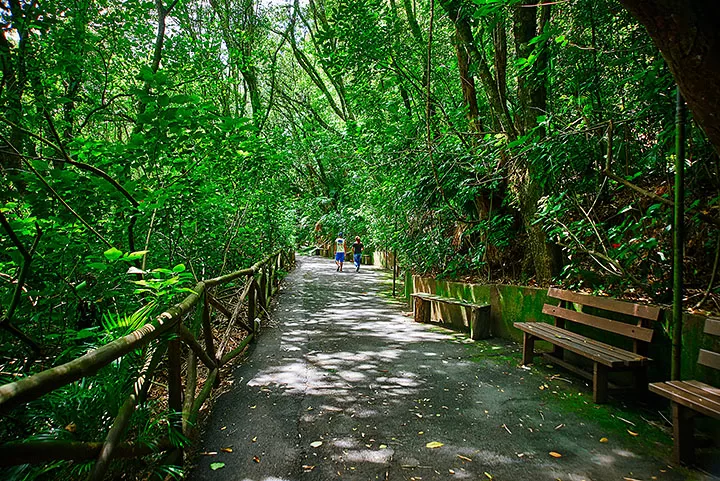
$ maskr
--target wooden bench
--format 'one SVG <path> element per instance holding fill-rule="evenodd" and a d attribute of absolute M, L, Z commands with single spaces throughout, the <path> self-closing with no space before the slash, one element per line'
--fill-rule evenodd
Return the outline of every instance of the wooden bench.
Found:
<path fill-rule="evenodd" d="M 647 366 L 651 360 L 647 356 L 653 330 L 650 326 L 650 321 L 658 321 L 661 312 L 660 308 L 630 303 L 606 297 L 600 297 L 552 288 L 548 290 L 548 297 L 560 300 L 560 306 L 548 304 L 543 305 L 542 312 L 555 318 L 555 325 L 539 322 L 518 322 L 513 325 L 524 332 L 523 364 L 529 364 L 533 361 L 535 340 L 544 340 L 554 345 L 552 353 L 543 353 L 547 359 L 575 373 L 593 379 L 593 398 L 596 403 L 607 403 L 609 370 L 618 370 L 633 371 L 635 376 L 635 386 L 644 390 L 647 386 Z M 633 351 L 628 351 L 593 339 L 565 329 L 566 320 L 633 339 Z M 571 309 L 570 303 L 629 316 L 637 320 L 636 325 L 609 319 L 598 315 L 593 315 Z M 592 374 L 565 361 L 564 356 L 565 349 L 593 361 L 593 370 Z"/>
<path fill-rule="evenodd" d="M 673 429 L 674 433 L 674 458 L 676 462 L 683 464 L 692 464 L 694 460 L 694 418 L 697 413 L 720 419 L 720 389 L 698 381 L 670 381 L 649 384 L 650 391 L 672 400 Z M 720 353 L 701 349 L 697 362 L 701 365 L 720 370 Z M 715 336 L 720 336 L 720 318 L 708 318 L 705 323 L 704 333 Z"/>
<path fill-rule="evenodd" d="M 478 304 L 454 298 L 443 297 L 426 293 L 412 293 L 413 303 L 414 318 L 416 322 L 429 323 L 431 315 L 431 303 L 440 303 L 459 306 L 468 309 L 468 321 L 470 333 L 470 337 L 474 340 L 484 339 L 490 337 L 490 304 Z"/>

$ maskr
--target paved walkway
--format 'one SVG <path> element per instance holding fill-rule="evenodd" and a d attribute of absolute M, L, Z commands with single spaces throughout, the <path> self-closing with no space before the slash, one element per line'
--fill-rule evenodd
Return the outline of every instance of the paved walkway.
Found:
<path fill-rule="evenodd" d="M 297 267 L 284 282 L 270 327 L 265 329 L 244 363 L 235 370 L 233 388 L 216 401 L 200 451 L 217 454 L 199 456 L 189 480 L 287 481 L 324 480 L 521 480 L 546 481 L 686 479 L 688 472 L 668 467 L 666 458 L 647 454 L 654 427 L 619 419 L 612 407 L 593 407 L 590 390 L 570 379 L 519 366 L 518 346 L 500 341 L 469 343 L 463 336 L 414 322 L 401 312 L 408 308 L 387 298 L 387 274 L 373 268 L 337 273 L 331 259 L 299 257 Z M 659 451 L 668 455 L 667 439 Z M 213 471 L 210 463 L 225 463 Z"/>

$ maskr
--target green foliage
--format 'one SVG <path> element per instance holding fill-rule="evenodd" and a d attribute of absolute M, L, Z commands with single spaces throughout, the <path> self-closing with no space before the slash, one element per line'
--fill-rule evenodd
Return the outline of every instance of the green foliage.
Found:
<path fill-rule="evenodd" d="M 429 46 L 430 3 L 338 0 L 289 7 L 242 0 L 174 3 L 162 44 L 157 42 L 158 12 L 153 1 L 51 1 L 19 3 L 19 10 L 0 5 L 7 48 L 3 50 L 2 137 L 24 156 L 21 161 L 7 148 L 0 153 L 0 209 L 17 239 L 0 230 L 0 305 L 4 313 L 12 305 L 24 260 L 18 241 L 28 250 L 42 231 L 11 321 L 41 344 L 47 358 L 28 363 L 29 347 L 2 331 L 1 382 L 63 362 L 137 329 L 188 293 L 194 282 L 250 265 L 280 247 L 322 245 L 343 231 L 349 239 L 360 234 L 367 250 L 397 251 L 403 267 L 422 274 L 499 282 L 561 283 L 568 287 L 646 294 L 660 302 L 669 294 L 670 222 L 668 209 L 604 177 L 610 118 L 613 122 L 612 172 L 660 196 L 670 196 L 668 179 L 672 175 L 673 79 L 645 30 L 612 0 L 550 2 L 522 41 L 520 8 L 530 8 L 517 0 L 450 1 L 437 3 Z M 92 379 L 63 388 L 0 426 L 1 439 L 35 436 L 101 440 L 112 414 L 124 399 L 142 355 L 133 352 Z M 700 129 L 690 125 L 687 170 L 687 207 L 697 212 L 718 213 L 717 158 Z M 718 235 L 693 216 L 688 231 L 687 286 L 705 289 Z M 149 443 L 168 428 L 166 412 L 150 402 L 134 415 L 131 436 Z M 72 433 L 64 429 L 80 407 L 94 420 Z M 45 476 L 54 466 L 14 470 L 17 479 Z M 543 279 L 543 262 L 552 263 L 552 276 Z M 503 113 L 491 100 L 497 92 Z M 460 41 L 470 31 L 472 42 Z"/>

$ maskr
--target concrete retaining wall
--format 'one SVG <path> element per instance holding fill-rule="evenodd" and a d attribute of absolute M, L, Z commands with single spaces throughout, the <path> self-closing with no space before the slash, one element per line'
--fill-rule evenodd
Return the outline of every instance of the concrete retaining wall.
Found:
<path fill-rule="evenodd" d="M 552 317 L 542 314 L 542 307 L 547 298 L 547 289 L 521 286 L 490 284 L 486 285 L 447 281 L 407 275 L 405 285 L 405 294 L 409 303 L 411 292 L 424 292 L 467 300 L 478 303 L 489 303 L 491 307 L 491 331 L 493 336 L 522 342 L 522 332 L 512 326 L 514 322 L 553 322 Z M 697 379 L 720 387 L 720 372 L 696 364 L 700 347 L 720 352 L 720 340 L 703 334 L 704 316 L 685 314 L 683 320 L 683 336 L 682 379 Z M 656 323 L 651 349 L 650 356 L 654 361 L 650 371 L 650 380 L 669 380 L 671 357 L 671 341 L 668 334 L 670 330 L 672 315 L 671 310 L 663 310 L 662 320 Z M 431 318 L 450 327 L 462 330 L 466 329 L 463 311 L 455 306 L 444 305 L 441 309 L 433 308 Z M 630 348 L 618 343 L 617 335 L 604 335 L 602 331 L 593 330 L 593 338 L 623 347 Z M 546 343 L 538 343 L 539 349 L 550 348 Z M 456 319 L 448 323 L 444 319 Z"/>

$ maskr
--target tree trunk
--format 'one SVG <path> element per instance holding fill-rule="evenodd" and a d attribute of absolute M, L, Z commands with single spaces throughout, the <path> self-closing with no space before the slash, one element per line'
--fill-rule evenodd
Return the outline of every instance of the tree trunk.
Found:
<path fill-rule="evenodd" d="M 455 47 L 457 56 L 460 79 L 464 102 L 467 109 L 467 116 L 469 123 L 469 127 L 471 131 L 478 132 L 482 130 L 482 124 L 479 115 L 475 83 L 474 78 L 469 69 L 469 57 L 466 45 L 462 41 L 456 32 L 456 42 Z"/>
<path fill-rule="evenodd" d="M 523 155 L 524 162 L 518 162 L 516 176 L 518 180 L 516 187 L 519 191 L 521 213 L 528 239 L 528 245 L 534 268 L 537 282 L 542 285 L 547 284 L 552 278 L 553 256 L 545 234 L 540 224 L 534 223 L 537 210 L 537 204 L 543 193 L 538 177 L 538 173 L 527 157 Z M 547 99 L 545 65 L 547 60 L 545 51 L 541 54 L 533 65 L 519 71 L 517 91 L 521 120 L 515 125 L 522 135 L 530 133 L 537 125 L 537 116 L 545 112 Z M 540 33 L 549 16 L 549 6 L 542 6 L 543 12 L 539 33 L 537 18 L 537 6 L 524 5 L 515 9 L 513 29 L 517 58 L 529 58 L 535 48 L 546 49 L 542 44 L 531 45 L 530 41 Z"/>
<path fill-rule="evenodd" d="M 506 104 L 500 96 L 497 83 L 491 72 L 483 53 L 476 43 L 472 30 L 472 8 L 466 5 L 461 0 L 439 0 L 442 6 L 455 26 L 457 40 L 465 46 L 473 62 L 486 94 L 495 119 L 502 130 L 507 134 L 509 139 L 513 140 L 516 136 L 515 128 Z"/>
<path fill-rule="evenodd" d="M 695 119 L 705 132 L 716 151 L 720 153 L 720 80 L 720 29 L 717 25 L 720 17 L 720 3 L 715 0 L 620 0 L 621 4 L 643 24 L 665 59 Z"/>

